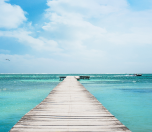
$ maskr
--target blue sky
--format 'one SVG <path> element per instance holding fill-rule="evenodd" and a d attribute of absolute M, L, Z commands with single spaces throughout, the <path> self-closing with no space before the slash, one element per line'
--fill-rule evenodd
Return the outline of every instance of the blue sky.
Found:
<path fill-rule="evenodd" d="M 18 0 L 0 0 L 0 73 L 98 73 L 152 73 L 152 51 L 152 0 L 28 0 L 24 1 Z M 10 58 L 10 61 L 5 60 Z"/>

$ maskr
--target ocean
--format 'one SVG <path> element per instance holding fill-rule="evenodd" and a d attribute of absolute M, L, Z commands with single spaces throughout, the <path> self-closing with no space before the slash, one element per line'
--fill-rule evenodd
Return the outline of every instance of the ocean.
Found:
<path fill-rule="evenodd" d="M 88 91 L 92 93 L 111 113 L 125 125 L 133 132 L 152 132 L 152 74 L 144 74 L 141 76 L 131 76 L 127 74 L 84 74 L 90 76 L 90 80 L 80 80 L 80 81 Z M 18 121 L 23 116 L 29 111 L 41 102 L 59 82 L 59 76 L 74 76 L 85 75 L 83 74 L 0 74 L 0 132 L 8 132 Z"/>

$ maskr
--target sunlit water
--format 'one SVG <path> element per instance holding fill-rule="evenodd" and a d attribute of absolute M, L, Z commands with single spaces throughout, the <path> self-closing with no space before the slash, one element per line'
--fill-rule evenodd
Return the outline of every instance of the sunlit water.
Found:
<path fill-rule="evenodd" d="M 118 74 L 91 74 L 90 80 L 82 80 L 80 81 L 104 106 L 117 118 L 133 132 L 152 132 L 152 74 L 145 74 L 141 77 L 133 76 Z M 17 122 L 24 115 L 30 110 L 42 101 L 49 93 L 59 82 L 59 76 L 65 76 L 67 75 L 51 74 L 17 74 L 19 75 L 13 74 L 0 74 L 0 132 L 6 132 L 10 130 Z"/>

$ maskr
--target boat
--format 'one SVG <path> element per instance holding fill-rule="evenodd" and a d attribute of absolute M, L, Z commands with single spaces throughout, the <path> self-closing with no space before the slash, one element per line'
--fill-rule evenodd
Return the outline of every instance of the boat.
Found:
<path fill-rule="evenodd" d="M 142 74 L 135 74 L 135 76 L 142 76 Z"/>
<path fill-rule="evenodd" d="M 142 74 L 129 74 L 129 76 L 142 76 Z"/>

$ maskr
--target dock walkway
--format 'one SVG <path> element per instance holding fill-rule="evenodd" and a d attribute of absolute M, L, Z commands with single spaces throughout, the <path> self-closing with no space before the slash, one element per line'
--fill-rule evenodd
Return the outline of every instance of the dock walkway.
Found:
<path fill-rule="evenodd" d="M 76 131 L 83 132 L 117 132 L 130 132 L 130 130 L 125 126 L 110 113 L 92 94 L 88 92 L 84 86 L 74 77 L 72 76 L 68 76 L 52 90 L 48 96 L 38 105 L 21 118 L 17 124 L 9 131 L 12 132 L 72 132 Z"/>

